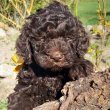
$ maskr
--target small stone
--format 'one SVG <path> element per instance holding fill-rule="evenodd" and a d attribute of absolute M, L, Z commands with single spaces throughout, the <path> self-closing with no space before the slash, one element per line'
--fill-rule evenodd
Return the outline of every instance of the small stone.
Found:
<path fill-rule="evenodd" d="M 0 67 L 0 77 L 5 77 L 3 78 L 13 75 L 17 75 L 15 74 L 17 73 L 13 72 L 13 69 L 14 67 L 10 65 L 6 64 L 1 64 Z"/>
<path fill-rule="evenodd" d="M 0 37 L 6 37 L 6 34 L 5 29 L 4 31 L 1 27 L 0 30 Z"/>
<path fill-rule="evenodd" d="M 16 29 L 12 27 L 11 27 L 6 31 L 8 32 L 6 32 L 8 36 L 12 36 L 20 34 L 18 33 L 20 32 Z"/>

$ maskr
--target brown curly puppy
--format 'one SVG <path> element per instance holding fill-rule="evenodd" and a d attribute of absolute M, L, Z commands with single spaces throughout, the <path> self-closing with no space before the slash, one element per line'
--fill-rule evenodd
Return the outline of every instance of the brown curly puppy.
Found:
<path fill-rule="evenodd" d="M 24 59 L 25 63 L 22 69 L 19 73 L 17 77 L 18 79 L 18 83 L 15 88 L 15 92 L 11 94 L 8 98 L 8 110 L 31 110 L 35 107 L 44 103 L 44 102 L 58 99 L 61 95 L 60 91 L 63 87 L 66 82 L 69 81 L 78 79 L 80 77 L 86 76 L 92 72 L 93 71 L 93 67 L 92 63 L 87 60 L 84 59 L 84 56 L 87 51 L 87 49 L 89 45 L 89 38 L 83 27 L 81 22 L 69 12 L 68 8 L 58 2 L 54 2 L 45 8 L 40 10 L 34 14 L 29 17 L 28 16 L 28 21 L 24 26 L 20 35 L 16 43 L 17 54 L 22 56 Z"/>

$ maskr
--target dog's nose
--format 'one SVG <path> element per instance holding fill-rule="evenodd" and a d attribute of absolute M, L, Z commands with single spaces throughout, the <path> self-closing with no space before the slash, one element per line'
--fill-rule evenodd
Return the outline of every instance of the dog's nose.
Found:
<path fill-rule="evenodd" d="M 63 58 L 63 54 L 62 56 L 61 52 L 57 52 L 59 51 L 53 53 L 53 58 L 58 61 L 62 59 Z"/>

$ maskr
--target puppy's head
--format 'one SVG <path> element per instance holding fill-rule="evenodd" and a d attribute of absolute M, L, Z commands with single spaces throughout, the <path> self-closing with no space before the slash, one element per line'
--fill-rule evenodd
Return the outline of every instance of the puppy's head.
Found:
<path fill-rule="evenodd" d="M 64 38 L 60 37 L 58 38 L 50 39 L 49 41 L 44 39 L 45 40 L 44 43 L 40 44 L 38 50 L 36 51 L 34 51 L 34 58 L 37 63 L 42 67 L 46 69 L 57 70 L 64 68 L 68 68 L 71 67 L 73 61 L 72 60 L 74 56 L 72 54 L 71 48 L 69 43 L 64 40 Z"/>
<path fill-rule="evenodd" d="M 42 68 L 47 69 L 56 70 L 60 70 L 64 68 L 70 68 L 74 63 L 78 59 L 82 57 L 83 57 L 87 50 L 89 43 L 89 39 L 80 21 L 69 12 L 67 7 L 57 2 L 53 2 L 55 3 L 51 4 L 47 7 L 38 11 L 38 12 L 32 15 L 29 18 L 28 17 L 29 21 L 24 27 L 20 36 L 17 41 L 16 46 L 18 54 L 19 54 L 24 57 L 25 63 L 29 64 L 32 63 L 32 59 L 34 59 L 36 63 L 42 67 Z"/>

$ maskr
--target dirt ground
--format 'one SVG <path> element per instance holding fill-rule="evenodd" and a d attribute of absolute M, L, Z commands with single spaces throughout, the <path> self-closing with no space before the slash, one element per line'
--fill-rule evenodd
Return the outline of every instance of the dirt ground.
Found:
<path fill-rule="evenodd" d="M 15 66 L 11 59 L 12 54 L 15 53 L 15 48 L 14 50 L 15 44 L 15 42 L 17 38 L 17 35 L 14 36 L 1 37 L 0 40 L 0 48 L 1 46 L 0 51 L 0 59 L 1 57 L 0 62 L 0 75 L 6 77 L 4 78 L 0 77 L 0 101 L 6 99 L 8 95 L 12 92 L 14 87 L 17 82 L 16 77 L 16 73 L 13 72 L 13 70 Z"/>

